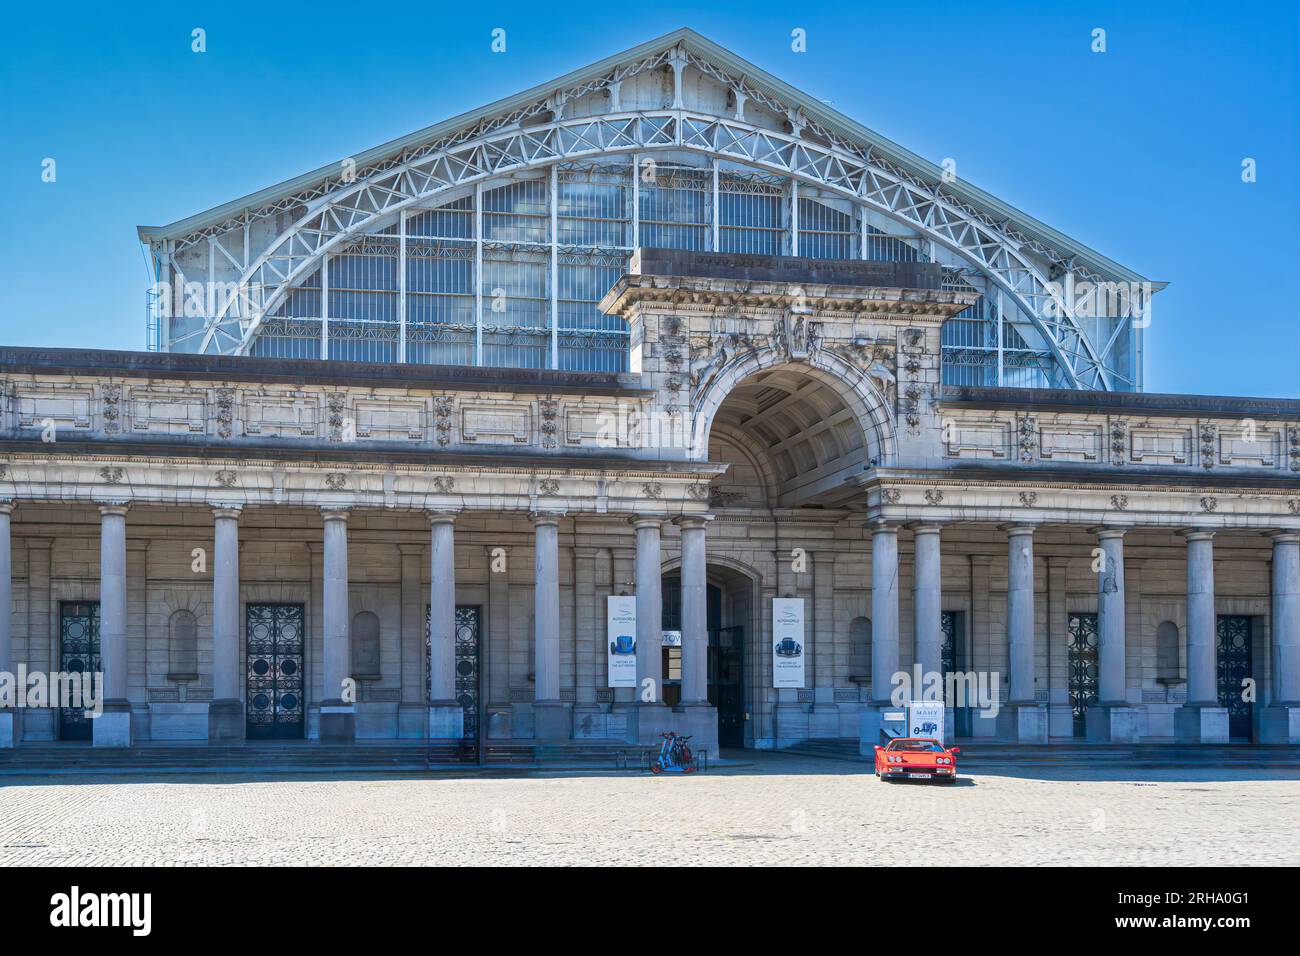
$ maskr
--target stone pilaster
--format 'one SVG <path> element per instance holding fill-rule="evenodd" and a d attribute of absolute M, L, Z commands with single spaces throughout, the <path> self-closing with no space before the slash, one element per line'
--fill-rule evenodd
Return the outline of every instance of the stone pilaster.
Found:
<path fill-rule="evenodd" d="M 1217 626 L 1213 561 L 1213 531 L 1192 531 L 1185 534 L 1187 545 L 1187 603 L 1186 652 L 1188 683 L 1186 704 L 1175 711 L 1175 736 L 1181 742 L 1226 744 L 1229 740 L 1228 711 L 1218 703 L 1216 680 L 1216 648 Z"/>
<path fill-rule="evenodd" d="M 940 540 L 940 526 L 931 524 L 914 526 L 915 568 L 913 609 L 914 641 L 914 661 L 921 665 L 923 681 L 932 673 L 942 673 L 942 646 L 943 642 Z M 923 689 L 913 687 L 913 692 L 918 700 Z"/>
<path fill-rule="evenodd" d="M 1127 701 L 1126 678 L 1126 609 L 1123 541 L 1125 529 L 1101 528 L 1097 532 L 1101 554 L 1098 575 L 1098 703 L 1088 708 L 1086 717 L 1087 737 L 1092 742 L 1137 743 L 1140 738 L 1139 713 Z"/>
<path fill-rule="evenodd" d="M 999 713 L 999 735 L 1021 743 L 1046 744 L 1048 737 L 1046 708 L 1038 704 L 1036 696 L 1035 665 L 1035 596 L 1033 539 L 1034 525 L 1014 525 L 1006 528 L 1008 539 L 1007 629 L 1009 696 L 1006 704 Z"/>
<path fill-rule="evenodd" d="M 428 698 L 425 688 L 424 639 L 426 594 L 423 589 L 421 578 L 425 546 L 418 544 L 398 544 L 399 568 L 401 674 L 400 698 L 398 712 L 398 737 L 413 739 L 423 738 L 427 734 Z"/>
<path fill-rule="evenodd" d="M 16 664 L 12 641 L 12 569 L 11 546 L 11 515 L 14 507 L 11 501 L 0 501 L 0 674 L 14 674 Z M 0 749 L 15 748 L 20 737 L 20 710 L 15 707 L 5 707 L 0 701 Z"/>
<path fill-rule="evenodd" d="M 662 664 L 662 612 L 661 533 L 663 518 L 639 516 L 630 521 L 635 529 L 636 549 L 635 567 L 637 630 L 637 683 L 635 701 L 629 717 L 629 735 L 635 741 L 647 744 L 656 743 L 659 734 L 669 729 L 671 716 L 664 704 Z"/>
<path fill-rule="evenodd" d="M 860 752 L 868 756 L 879 742 L 883 710 L 891 706 L 890 697 L 893 677 L 899 667 L 898 527 L 892 523 L 876 522 L 870 526 L 872 534 L 871 581 L 872 663 L 871 705 L 862 709 L 859 721 Z"/>
<path fill-rule="evenodd" d="M 103 713 L 92 720 L 93 745 L 97 747 L 129 747 L 132 743 L 131 717 L 127 683 L 128 677 L 126 619 L 127 590 L 126 585 L 126 516 L 130 506 L 123 503 L 101 504 L 100 607 L 100 641 L 103 672 Z"/>
<path fill-rule="evenodd" d="M 240 584 L 238 527 L 241 513 L 239 508 L 219 507 L 212 510 L 214 521 L 212 637 L 213 643 L 213 699 L 209 705 L 208 722 L 208 740 L 224 741 L 244 739 L 246 730 L 244 701 L 240 693 L 239 665 L 239 588 Z"/>
<path fill-rule="evenodd" d="M 1264 712 L 1261 738 L 1264 743 L 1300 744 L 1300 534 L 1293 532 L 1273 534 L 1272 563 L 1272 594 L 1271 615 L 1273 676 L 1271 702 Z"/>
<path fill-rule="evenodd" d="M 535 737 L 540 740 L 568 740 L 571 735 L 571 722 L 568 709 L 560 699 L 559 608 L 559 577 L 558 526 L 560 515 L 553 513 L 537 513 L 532 516 L 535 532 L 534 647 L 535 712 Z"/>
<path fill-rule="evenodd" d="M 456 586 L 455 577 L 454 512 L 429 512 L 430 538 L 430 625 L 428 735 L 430 739 L 459 740 L 464 736 L 463 709 L 456 700 L 455 687 Z"/>
<path fill-rule="evenodd" d="M 335 742 L 349 742 L 355 739 L 355 698 L 344 699 L 344 690 L 350 687 L 350 640 L 347 523 L 349 512 L 341 508 L 322 508 L 324 521 L 322 595 L 323 671 L 323 694 L 320 706 L 320 740 Z"/>

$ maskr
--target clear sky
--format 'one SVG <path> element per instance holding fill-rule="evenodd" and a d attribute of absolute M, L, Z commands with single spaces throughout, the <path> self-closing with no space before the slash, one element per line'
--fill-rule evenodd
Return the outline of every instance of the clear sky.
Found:
<path fill-rule="evenodd" d="M 451 5 L 440 3 L 226 3 L 13 4 L 0 35 L 0 292 L 0 344 L 139 349 L 144 345 L 144 294 L 149 280 L 134 226 L 166 224 L 546 80 L 685 25 L 930 160 L 956 159 L 957 174 L 1148 277 L 1172 284 L 1157 297 L 1146 346 L 1147 390 L 1300 397 L 1300 20 L 1296 0 L 1261 2 L 1095 2 L 863 2 L 848 4 L 615 2 Z M 491 30 L 506 29 L 507 52 L 491 52 Z M 206 30 L 207 53 L 191 52 L 191 30 Z M 1093 29 L 1106 30 L 1106 53 L 1091 52 Z M 791 51 L 793 29 L 806 30 L 807 52 Z M 46 157 L 56 160 L 56 182 L 41 182 Z M 1257 181 L 1242 182 L 1242 161 L 1255 160 Z"/>

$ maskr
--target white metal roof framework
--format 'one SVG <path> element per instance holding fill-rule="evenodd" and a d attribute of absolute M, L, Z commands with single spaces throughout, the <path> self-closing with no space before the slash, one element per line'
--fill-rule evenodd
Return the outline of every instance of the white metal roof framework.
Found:
<path fill-rule="evenodd" d="M 238 292 L 204 319 L 198 352 L 247 354 L 265 321 L 297 283 L 316 272 L 325 256 L 392 221 L 400 211 L 426 207 L 483 182 L 564 162 L 615 156 L 696 153 L 810 184 L 890 219 L 948 253 L 1002 302 L 1009 302 L 1055 361 L 1058 383 L 1081 389 L 1140 389 L 1140 374 L 1119 372 L 1111 356 L 1118 344 L 1141 338 L 1128 318 L 1115 322 L 1103 343 L 1076 314 L 1072 283 L 1143 282 L 1143 278 L 961 181 L 945 182 L 941 170 L 791 88 L 689 30 L 682 30 L 527 92 L 356 157 L 354 172 L 335 165 L 171 226 L 139 230 L 160 264 L 173 261 L 179 251 L 242 228 L 246 244 L 249 226 L 290 210 L 299 213 L 253 256 L 240 263 L 221 250 L 240 270 Z M 658 108 L 623 109 L 619 90 L 635 76 L 672 69 L 671 99 Z M 727 109 L 702 108 L 682 81 L 691 70 L 728 89 Z M 602 93 L 608 106 L 597 115 L 566 115 L 566 107 Z M 761 105 L 765 116 L 784 117 L 783 129 L 766 128 L 746 116 L 746 103 Z"/>

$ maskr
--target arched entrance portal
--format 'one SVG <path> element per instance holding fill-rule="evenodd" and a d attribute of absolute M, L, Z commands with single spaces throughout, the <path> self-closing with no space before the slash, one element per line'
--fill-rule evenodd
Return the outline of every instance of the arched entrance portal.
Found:
<path fill-rule="evenodd" d="M 754 471 L 753 478 L 764 490 L 762 505 L 767 508 L 797 508 L 809 505 L 832 506 L 858 494 L 851 480 L 873 466 L 890 464 L 896 453 L 892 410 L 893 375 L 883 360 L 869 373 L 826 351 L 808 357 L 807 361 L 791 362 L 771 348 L 756 350 L 731 363 L 704 387 L 692 413 L 692 447 L 697 457 L 738 463 L 737 457 L 748 462 L 736 472 Z M 734 455 L 719 448 L 720 441 L 734 447 Z"/>
<path fill-rule="evenodd" d="M 711 564 L 707 568 L 708 702 L 717 709 L 719 747 L 740 748 L 752 742 L 752 729 L 748 725 L 752 683 L 746 655 L 754 619 L 753 581 L 743 573 L 721 565 Z M 663 630 L 681 631 L 681 584 L 679 572 L 675 570 L 663 576 Z M 678 704 L 681 683 L 681 647 L 665 646 L 663 664 L 665 703 Z"/>

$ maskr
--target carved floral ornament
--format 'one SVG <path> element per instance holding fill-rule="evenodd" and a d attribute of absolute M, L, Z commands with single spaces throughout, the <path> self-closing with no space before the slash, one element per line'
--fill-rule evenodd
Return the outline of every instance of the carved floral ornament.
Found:
<path fill-rule="evenodd" d="M 332 490 L 339 491 L 346 489 L 348 484 L 348 478 L 346 474 L 337 472 L 326 474 L 324 480 L 327 487 Z"/>

